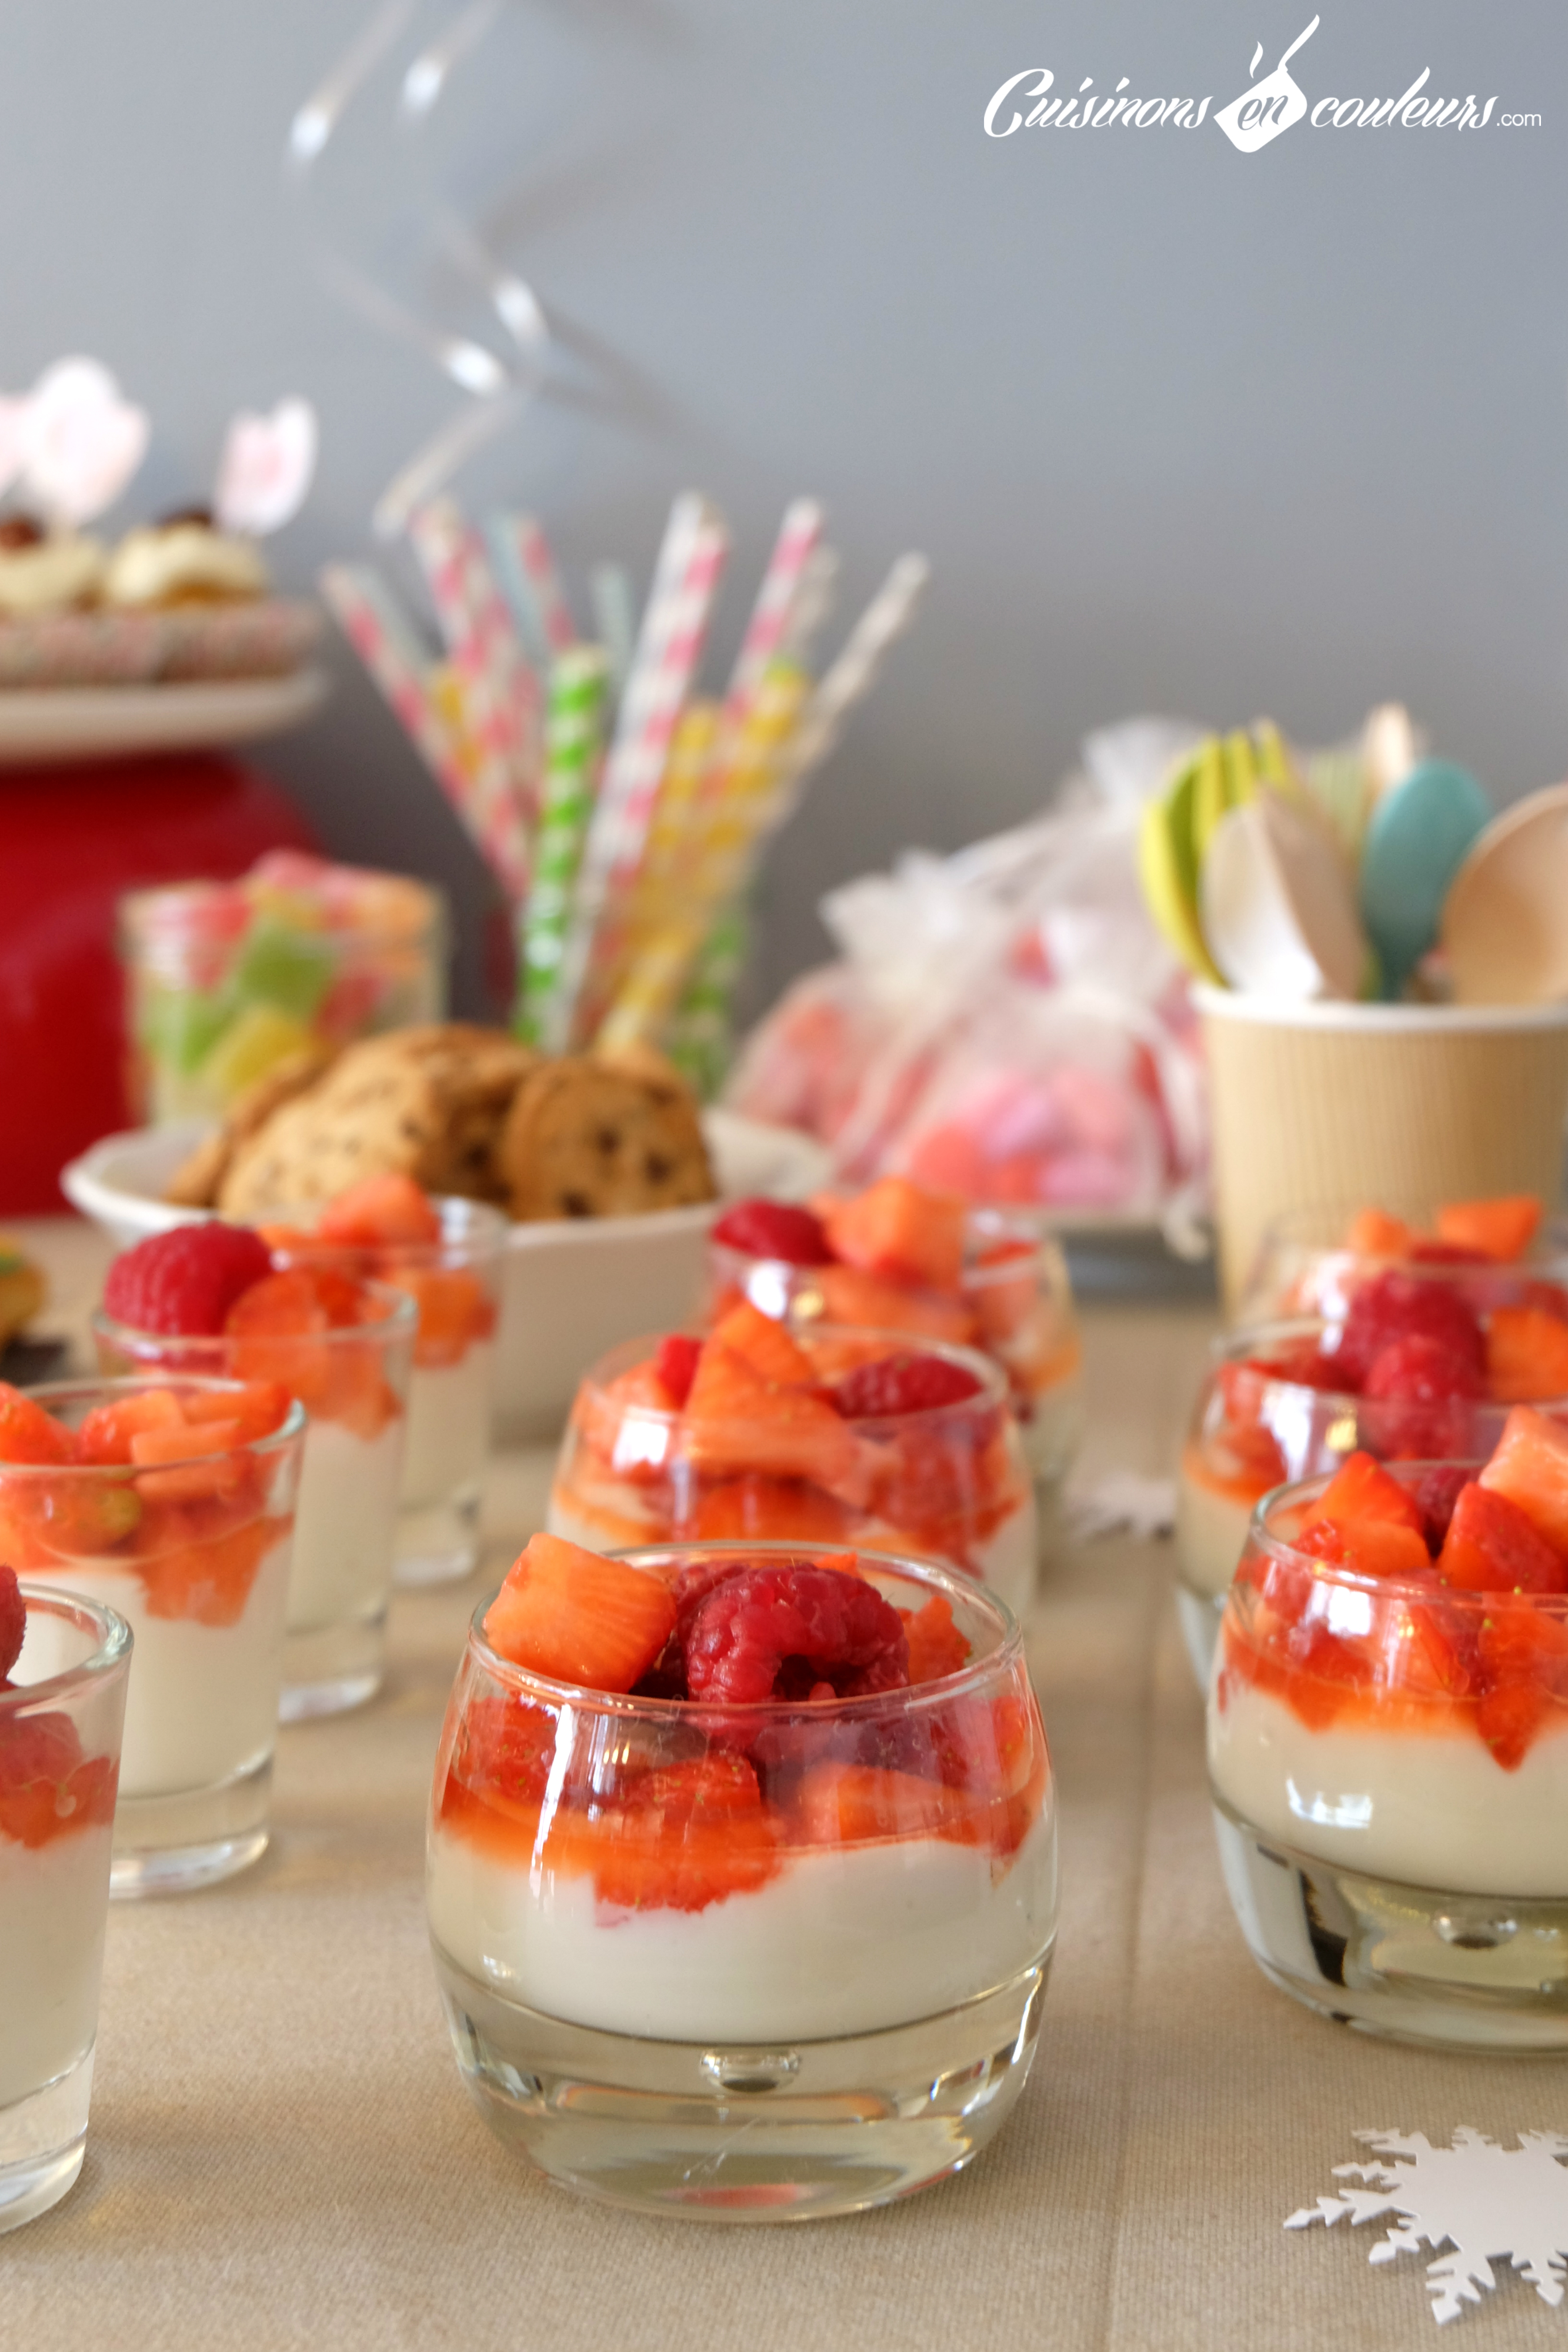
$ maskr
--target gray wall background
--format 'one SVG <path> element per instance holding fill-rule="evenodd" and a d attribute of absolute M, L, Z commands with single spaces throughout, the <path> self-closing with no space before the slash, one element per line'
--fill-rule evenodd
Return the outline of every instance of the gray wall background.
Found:
<path fill-rule="evenodd" d="M 590 562 L 617 553 L 645 580 L 670 495 L 698 483 L 725 507 L 737 540 L 715 656 L 727 655 L 785 498 L 822 494 L 857 605 L 900 548 L 923 547 L 937 568 L 925 615 L 768 870 L 759 985 L 764 994 L 821 950 L 817 894 L 909 843 L 951 847 L 1038 807 L 1090 727 L 1141 709 L 1234 724 L 1265 709 L 1308 740 L 1337 738 L 1373 698 L 1398 694 L 1500 802 L 1568 770 L 1568 327 L 1560 253 L 1568 184 L 1568 16 L 1520 0 L 1322 0 L 1323 22 L 1291 68 L 1308 95 L 1397 96 L 1429 65 L 1429 89 L 1542 114 L 1535 130 L 1292 131 L 1256 157 L 1237 155 L 1216 130 L 982 134 L 984 100 L 1008 73 L 1049 64 L 1059 88 L 1236 97 L 1260 39 L 1264 75 L 1312 13 L 1310 0 L 513 0 L 417 141 L 395 127 L 391 68 L 374 82 L 301 204 L 279 166 L 292 110 L 373 12 L 372 0 L 7 0 L 0 15 L 0 215 L 6 223 L 0 383 L 17 389 L 67 349 L 100 355 L 153 414 L 156 444 L 128 514 L 202 494 L 230 412 L 303 391 L 322 415 L 324 466 L 310 508 L 274 547 L 280 576 L 303 587 L 327 555 L 364 551 L 378 490 L 458 401 L 419 352 L 383 337 L 322 282 L 321 252 L 345 253 L 450 327 L 478 326 L 426 234 L 442 202 L 486 224 L 563 331 L 571 362 L 559 384 L 459 478 L 465 498 L 535 506 L 580 591 Z M 342 854 L 442 878 L 466 915 L 459 992 L 477 1003 L 479 865 L 369 688 L 343 658 L 333 708 L 311 730 L 262 755 Z M 426 0 L 417 29 L 450 20 L 458 1 Z"/>

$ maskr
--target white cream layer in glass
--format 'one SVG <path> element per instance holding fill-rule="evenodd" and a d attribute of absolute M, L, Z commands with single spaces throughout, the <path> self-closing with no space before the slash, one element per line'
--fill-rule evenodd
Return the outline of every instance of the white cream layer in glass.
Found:
<path fill-rule="evenodd" d="M 1211 1596 L 1223 1595 L 1229 1588 L 1245 1545 L 1251 1517 L 1250 1506 L 1215 1491 L 1182 1469 L 1178 1476 L 1175 1539 L 1183 1582 L 1191 1590 Z"/>
<path fill-rule="evenodd" d="M 501 1995 L 543 2014 L 605 2031 L 675 2041 L 819 2039 L 869 2032 L 937 2014 L 1013 1978 L 1048 1947 L 1056 1923 L 1056 1849 L 1049 1794 L 1040 1819 L 1000 1876 L 989 1849 L 919 1838 L 798 1854 L 763 1888 L 732 1895 L 695 1913 L 657 1908 L 630 1913 L 600 1907 L 590 1878 L 554 1878 L 544 1900 L 534 1895 L 526 1866 L 511 1871 L 440 1828 L 431 1833 L 426 1895 L 433 1937 L 456 1963 Z"/>
<path fill-rule="evenodd" d="M 1223 1708 L 1211 1694 L 1208 1711 L 1208 1763 L 1213 1785 L 1250 1825 L 1315 1857 L 1356 1872 L 1442 1892 L 1568 1898 L 1568 1730 L 1559 1729 L 1535 1739 L 1516 1770 L 1505 1771 L 1473 1731 L 1384 1731 L 1358 1723 L 1311 1730 L 1276 1697 L 1229 1675 Z"/>
<path fill-rule="evenodd" d="M 30 1849 L 0 1833 L 0 2112 L 58 2078 L 81 2059 L 92 2045 L 96 2029 L 107 1910 L 111 1830 L 106 1822 Z"/>
<path fill-rule="evenodd" d="M 284 1599 L 290 1577 L 289 1540 L 285 1538 L 262 1557 L 240 1618 L 230 1626 L 208 1626 L 193 1619 L 153 1616 L 147 1609 L 143 1585 L 131 1568 L 75 1559 L 59 1574 L 61 1585 L 119 1612 L 135 1635 L 127 1692 L 119 1789 L 121 1797 L 151 1797 L 210 1788 L 264 1759 L 273 1749 L 282 1668 Z"/>
<path fill-rule="evenodd" d="M 336 1423 L 311 1420 L 306 1429 L 296 1512 L 292 1572 L 289 1580 L 287 1621 L 289 1632 L 307 1632 L 376 1612 L 388 1597 L 392 1576 L 405 1444 L 405 1419 L 401 1412 L 372 1440 L 362 1439 Z"/>
<path fill-rule="evenodd" d="M 495 1350 L 492 1341 L 471 1341 L 458 1364 L 412 1370 L 405 1407 L 407 1426 L 401 1489 L 404 1507 L 438 1504 L 481 1479 L 488 1454 Z"/>
<path fill-rule="evenodd" d="M 1026 1456 L 1036 1476 L 1051 1479 L 1063 1474 L 1079 1443 L 1083 1415 L 1080 1386 L 1076 1376 L 1034 1395 L 1030 1418 L 1019 1423 L 1019 1435 Z"/>

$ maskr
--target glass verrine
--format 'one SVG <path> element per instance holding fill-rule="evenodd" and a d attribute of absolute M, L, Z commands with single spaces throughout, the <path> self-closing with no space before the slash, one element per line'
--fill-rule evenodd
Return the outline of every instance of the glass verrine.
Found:
<path fill-rule="evenodd" d="M 68 2194 L 81 2168 L 89 2116 L 110 1881 L 111 1837 L 132 1640 L 129 1625 L 112 1610 L 58 1587 L 26 1581 L 21 1587 L 27 1612 L 26 1636 L 9 1686 L 0 1685 L 0 2233 L 37 2217 Z"/>
<path fill-rule="evenodd" d="M 1389 1461 L 1436 1456 L 1484 1459 L 1496 1444 L 1511 1402 L 1458 1397 L 1428 1404 L 1365 1397 L 1346 1388 L 1316 1386 L 1268 1368 L 1272 1358 L 1287 1368 L 1294 1356 L 1321 1357 L 1341 1328 L 1308 1318 L 1246 1328 L 1215 1343 L 1212 1367 L 1200 1390 L 1179 1465 L 1177 1491 L 1178 1614 L 1195 1675 L 1206 1686 L 1226 1594 L 1247 1541 L 1254 1507 L 1276 1486 L 1331 1471 L 1358 1449 Z M 1568 1397 L 1529 1399 L 1552 1415 L 1568 1419 Z"/>
<path fill-rule="evenodd" d="M 70 1430 L 107 1409 L 131 1410 L 150 1397 L 171 1397 L 208 1417 L 204 1424 L 175 1430 L 152 1464 L 0 1464 L 0 1558 L 40 1588 L 57 1586 L 115 1612 L 130 1626 L 137 1645 L 125 1712 L 114 1827 L 112 1887 L 116 1896 L 190 1890 L 228 1876 L 258 1859 L 266 1847 L 289 1563 L 305 1417 L 299 1406 L 277 1400 L 283 1417 L 267 1435 L 244 1436 L 247 1390 L 235 1381 L 166 1377 L 44 1384 L 27 1394 Z"/>
<path fill-rule="evenodd" d="M 1477 1289 L 1493 1303 L 1513 1303 L 1525 1297 L 1531 1285 L 1549 1282 L 1568 1291 L 1568 1219 L 1546 1219 L 1521 1258 L 1489 1265 L 1426 1259 L 1351 1246 L 1347 1238 L 1364 1203 L 1342 1203 L 1282 1215 L 1267 1227 L 1244 1294 L 1238 1320 L 1248 1323 L 1290 1316 L 1313 1316 L 1342 1322 L 1358 1286 L 1380 1274 L 1392 1273 L 1468 1293 Z M 1413 1223 L 1431 1227 L 1436 1210 Z"/>
<path fill-rule="evenodd" d="M 106 1370 L 275 1381 L 289 1391 L 307 1413 L 289 1585 L 280 1715 L 287 1721 L 344 1710 L 370 1699 L 381 1683 L 400 1496 L 405 1427 L 405 1409 L 416 1319 L 416 1305 L 405 1293 L 365 1283 L 363 1322 L 300 1335 L 264 1333 L 194 1337 L 133 1330 L 98 1310 L 91 1318 L 100 1365 Z"/>
<path fill-rule="evenodd" d="M 721 1706 L 604 1694 L 543 1680 L 496 1656 L 475 1613 L 436 1760 L 427 1853 L 427 1901 L 436 1967 L 460 2070 L 488 2122 L 554 2179 L 617 2203 L 717 2221 L 795 2221 L 882 2202 L 960 2168 L 993 2137 L 1019 2094 L 1032 2057 L 1057 1919 L 1055 1799 L 1048 1754 L 1015 1620 L 993 1594 L 942 1568 L 859 1552 L 858 1568 L 895 1608 L 914 1612 L 940 1600 L 971 1646 L 969 1663 L 941 1679 L 859 1699 Z M 672 1582 L 689 1568 L 807 1565 L 797 1546 L 705 1544 L 624 1554 Z"/>
<path fill-rule="evenodd" d="M 763 1313 L 795 1325 L 823 1322 L 900 1331 L 906 1344 L 926 1339 L 979 1349 L 999 1365 L 1005 1376 L 1026 1455 L 1037 1483 L 1051 1486 L 1065 1476 L 1081 1435 L 1081 1349 L 1067 1263 L 1059 1245 L 1027 1217 L 994 1209 L 977 1209 L 967 1213 L 962 1289 L 954 1296 L 840 1263 L 807 1265 L 751 1254 L 710 1236 L 705 1315 L 714 1320 L 741 1295 Z"/>
<path fill-rule="evenodd" d="M 944 1562 L 986 1583 L 1017 1613 L 1026 1609 L 1035 1584 L 1037 1522 L 1033 1487 L 1000 1368 L 977 1351 L 921 1339 L 919 1351 L 965 1371 L 974 1385 L 960 1401 L 897 1414 L 812 1414 L 809 1423 L 758 1412 L 700 1423 L 670 1402 L 651 1369 L 659 1340 L 650 1337 L 626 1342 L 584 1375 L 562 1444 L 549 1505 L 549 1530 L 596 1550 L 673 1540 L 770 1539 L 852 1545 Z M 910 1334 L 811 1323 L 791 1330 L 825 1387 L 856 1369 L 909 1350 Z"/>
<path fill-rule="evenodd" d="M 1279 1488 L 1258 1506 L 1225 1609 L 1207 1704 L 1207 1748 L 1214 1812 L 1227 1888 L 1253 1956 L 1274 1982 L 1327 2017 L 1397 2038 L 1483 2050 L 1568 2051 L 1568 1596 L 1468 1591 L 1431 1577 L 1371 1578 L 1296 1549 L 1291 1538 L 1328 1481 L 1320 1478 Z M 1412 1488 L 1437 1465 L 1401 1463 L 1390 1474 Z"/>
<path fill-rule="evenodd" d="M 431 1202 L 442 1223 L 439 1238 L 427 1243 L 348 1244 L 315 1239 L 310 1232 L 321 1207 L 280 1210 L 261 1221 L 277 1265 L 325 1264 L 403 1291 L 415 1302 L 417 1319 L 406 1398 L 406 1423 L 394 1582 L 413 1587 L 461 1579 L 477 1566 L 482 1481 L 489 1448 L 501 1277 L 509 1223 L 496 1210 L 466 1199 L 441 1198 Z"/>

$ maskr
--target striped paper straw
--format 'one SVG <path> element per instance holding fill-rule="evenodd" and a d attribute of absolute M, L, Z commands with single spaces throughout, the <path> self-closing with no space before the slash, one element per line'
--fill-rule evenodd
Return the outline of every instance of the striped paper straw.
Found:
<path fill-rule="evenodd" d="M 613 927 L 624 924 L 679 710 L 699 665 L 728 541 L 722 519 L 700 495 L 687 493 L 677 499 L 670 513 L 585 852 L 562 980 L 575 1034 L 591 1034 L 599 1007 L 594 1004 L 616 957 Z"/>
<path fill-rule="evenodd" d="M 821 536 L 825 515 L 818 501 L 801 498 L 787 507 L 741 646 L 726 698 L 732 712 L 742 712 L 755 692 L 768 664 L 779 651 L 799 593 L 803 573 Z"/>
<path fill-rule="evenodd" d="M 433 673 L 398 602 L 378 572 L 365 566 L 329 565 L 320 577 L 323 597 L 459 818 L 509 894 L 516 896 L 526 880 L 526 860 L 520 857 L 520 837 L 510 803 L 498 806 L 486 793 L 451 726 L 445 719 L 430 686 Z"/>
<path fill-rule="evenodd" d="M 552 1053 L 563 1047 L 570 1010 L 561 992 L 562 961 L 570 923 L 573 897 L 598 784 L 608 672 L 607 658 L 600 647 L 578 645 L 562 652 L 551 667 L 545 735 L 545 770 L 532 882 L 522 916 L 516 1027 L 520 1034 Z"/>
<path fill-rule="evenodd" d="M 734 1054 L 733 1005 L 736 990 L 749 957 L 752 933 L 744 902 L 738 902 L 721 912 L 689 970 L 683 992 L 663 1041 L 665 1051 L 701 1100 L 710 1100 L 720 1092 Z"/>
<path fill-rule="evenodd" d="M 631 579 L 625 567 L 616 562 L 595 565 L 590 576 L 590 590 L 594 610 L 595 630 L 609 656 L 612 682 L 617 695 L 623 691 L 632 666 L 636 635 L 636 614 Z"/>
<path fill-rule="evenodd" d="M 790 760 L 792 782 L 799 780 L 835 749 L 847 712 L 871 690 L 889 646 L 910 627 L 931 572 L 928 559 L 917 553 L 908 553 L 896 560 L 883 585 L 861 616 L 837 658 L 822 679 L 805 715 Z"/>
<path fill-rule="evenodd" d="M 448 650 L 468 682 L 473 703 L 470 728 L 495 770 L 491 788 L 498 797 L 510 793 L 516 801 L 520 821 L 526 825 L 538 805 L 540 693 L 479 536 L 450 498 L 438 498 L 416 509 L 409 517 L 409 537 L 425 577 Z"/>
<path fill-rule="evenodd" d="M 802 572 L 797 593 L 778 648 L 780 657 L 809 665 L 818 634 L 830 618 L 837 596 L 840 562 L 837 550 L 821 541 L 811 552 Z"/>
<path fill-rule="evenodd" d="M 501 513 L 489 518 L 484 534 L 496 557 L 500 574 L 516 625 L 535 660 L 544 668 L 554 655 L 573 647 L 577 635 L 550 544 L 536 517 L 524 513 Z"/>

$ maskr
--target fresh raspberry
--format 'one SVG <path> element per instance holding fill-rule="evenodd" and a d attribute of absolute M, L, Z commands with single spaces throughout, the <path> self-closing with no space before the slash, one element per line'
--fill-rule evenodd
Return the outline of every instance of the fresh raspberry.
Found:
<path fill-rule="evenodd" d="M 1261 1372 L 1266 1379 L 1331 1393 L 1342 1387 L 1345 1370 L 1337 1358 L 1325 1354 L 1313 1339 L 1304 1338 L 1281 1343 L 1268 1357 L 1245 1360 L 1246 1369 Z"/>
<path fill-rule="evenodd" d="M 106 1310 L 116 1321 L 137 1330 L 187 1336 L 216 1336 L 223 1331 L 229 1308 L 241 1295 L 271 1272 L 271 1257 L 265 1243 L 251 1230 L 210 1220 L 152 1236 L 114 1260 L 103 1293 Z"/>
<path fill-rule="evenodd" d="M 1444 1546 L 1459 1493 L 1469 1481 L 1470 1472 L 1458 1465 L 1437 1467 L 1426 1473 L 1414 1488 L 1414 1497 L 1422 1514 L 1428 1549 L 1436 1558 Z"/>
<path fill-rule="evenodd" d="M 904 1415 L 959 1402 L 981 1393 L 982 1382 L 969 1369 L 936 1355 L 902 1352 L 860 1366 L 847 1375 L 830 1393 L 838 1411 L 847 1419 Z"/>
<path fill-rule="evenodd" d="M 834 1263 L 835 1255 L 821 1221 L 807 1208 L 752 1197 L 734 1203 L 711 1229 L 714 1241 L 749 1255 L 805 1267 Z"/>
<path fill-rule="evenodd" d="M 655 1356 L 654 1368 L 658 1379 L 669 1394 L 677 1410 L 685 1408 L 695 1378 L 702 1349 L 701 1339 L 683 1334 L 670 1334 L 662 1339 Z"/>
<path fill-rule="evenodd" d="M 20 1654 L 26 1633 L 26 1610 L 16 1572 L 8 1566 L 0 1565 L 0 1687 L 5 1686 L 12 1669 Z"/>
<path fill-rule="evenodd" d="M 776 1696 L 792 1700 L 859 1696 L 908 1685 L 908 1643 L 902 1618 L 870 1584 L 826 1568 L 739 1569 L 713 1587 L 693 1613 L 685 1633 L 686 1682 L 692 1700 L 749 1704 Z"/>
<path fill-rule="evenodd" d="M 1373 1359 L 1363 1379 L 1362 1392 L 1364 1397 L 1427 1404 L 1479 1395 L 1482 1382 L 1468 1362 L 1436 1339 L 1415 1333 L 1391 1340 Z"/>
<path fill-rule="evenodd" d="M 1479 1393 L 1484 1370 L 1484 1342 L 1479 1320 L 1471 1305 L 1447 1283 L 1391 1271 L 1378 1275 L 1356 1288 L 1334 1355 L 1347 1390 L 1360 1391 L 1375 1358 L 1393 1341 L 1417 1336 L 1434 1341 L 1465 1367 L 1476 1385 L 1468 1393 Z"/>
<path fill-rule="evenodd" d="M 1479 1388 L 1468 1364 L 1442 1343 L 1416 1333 L 1392 1340 L 1378 1351 L 1365 1375 L 1359 1422 L 1363 1438 L 1380 1454 L 1399 1460 L 1440 1459 L 1470 1452 L 1471 1404 Z"/>

